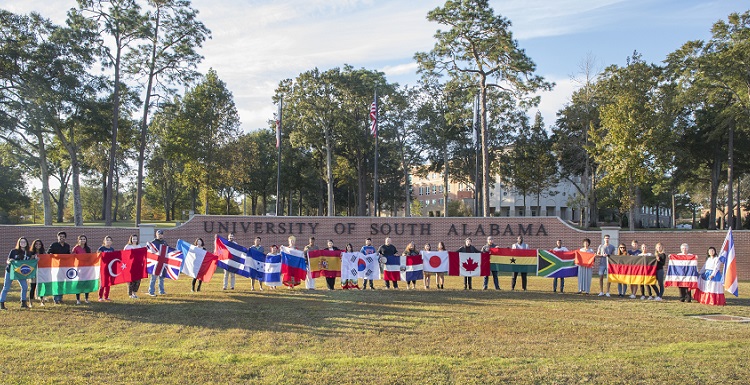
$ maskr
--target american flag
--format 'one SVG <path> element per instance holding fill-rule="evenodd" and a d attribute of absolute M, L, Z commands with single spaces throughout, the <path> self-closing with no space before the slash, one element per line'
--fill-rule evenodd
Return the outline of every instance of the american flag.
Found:
<path fill-rule="evenodd" d="M 378 102 L 374 101 L 371 105 L 370 111 L 371 127 L 371 134 L 375 137 L 377 137 L 377 103 Z"/>
<path fill-rule="evenodd" d="M 157 275 L 175 280 L 177 280 L 179 275 L 184 257 L 181 251 L 164 245 L 158 247 L 149 241 L 147 244 L 147 270 L 148 274 Z"/>

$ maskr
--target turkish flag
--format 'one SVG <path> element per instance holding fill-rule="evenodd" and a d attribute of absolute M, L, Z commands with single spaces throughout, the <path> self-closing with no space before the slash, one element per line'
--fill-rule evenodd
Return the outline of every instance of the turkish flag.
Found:
<path fill-rule="evenodd" d="M 125 283 L 147 278 L 146 265 L 146 247 L 134 249 L 101 253 L 101 285 L 102 287 Z"/>

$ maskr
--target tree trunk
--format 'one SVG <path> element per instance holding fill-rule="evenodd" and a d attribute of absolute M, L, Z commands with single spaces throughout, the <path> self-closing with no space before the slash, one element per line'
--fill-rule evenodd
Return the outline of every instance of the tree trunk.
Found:
<path fill-rule="evenodd" d="M 57 222 L 62 223 L 64 218 L 65 200 L 67 192 L 67 183 L 61 183 L 58 194 L 57 207 Z"/>
<path fill-rule="evenodd" d="M 151 53 L 151 58 L 149 64 L 149 72 L 143 108 L 143 112 L 141 122 L 141 127 L 139 149 L 138 168 L 136 192 L 136 213 L 135 224 L 136 228 L 140 224 L 141 210 L 143 175 L 145 151 L 147 135 L 147 121 L 150 104 L 150 100 L 154 77 L 156 52 L 160 23 L 160 13 L 161 7 L 157 6 L 154 27 L 154 32 Z"/>
<path fill-rule="evenodd" d="M 118 169 L 115 170 L 114 178 L 115 176 L 114 183 L 114 204 L 113 217 L 113 221 L 116 222 L 118 221 L 119 201 L 119 176 Z"/>
<path fill-rule="evenodd" d="M 80 190 L 80 165 L 77 158 L 75 151 L 70 151 L 71 162 L 72 166 L 72 179 L 73 191 L 74 225 L 77 226 L 83 226 L 83 221 L 82 206 Z"/>
<path fill-rule="evenodd" d="M 39 157 L 40 175 L 42 186 L 42 196 L 44 216 L 44 226 L 52 226 L 52 213 L 50 192 L 49 183 L 49 174 L 48 170 L 46 149 L 43 137 L 40 132 L 37 136 L 37 140 L 39 152 Z"/>
<path fill-rule="evenodd" d="M 114 67 L 115 74 L 113 96 L 113 110 L 112 133 L 109 158 L 109 168 L 106 189 L 106 194 L 104 200 L 104 212 L 105 226 L 112 226 L 112 204 L 113 184 L 112 177 L 114 173 L 117 149 L 118 145 L 117 137 L 118 133 L 120 94 L 119 96 L 120 86 L 121 47 L 118 43 L 116 46 L 116 53 Z"/>
<path fill-rule="evenodd" d="M 486 76 L 482 74 L 480 87 L 481 125 L 481 141 L 482 163 L 482 216 L 485 217 L 489 216 L 490 212 L 489 193 L 489 173 L 490 175 L 489 162 L 488 138 L 487 115 L 487 99 Z"/>
<path fill-rule="evenodd" d="M 335 216 L 335 212 L 334 209 L 335 205 L 334 198 L 334 188 L 332 168 L 332 149 L 331 136 L 330 129 L 326 129 L 325 132 L 326 160 L 327 196 L 327 216 Z"/>
<path fill-rule="evenodd" d="M 716 151 L 714 155 L 714 161 L 711 173 L 710 201 L 709 218 L 708 229 L 712 230 L 716 230 L 716 217 L 717 205 L 719 182 L 721 167 L 720 152 Z"/>

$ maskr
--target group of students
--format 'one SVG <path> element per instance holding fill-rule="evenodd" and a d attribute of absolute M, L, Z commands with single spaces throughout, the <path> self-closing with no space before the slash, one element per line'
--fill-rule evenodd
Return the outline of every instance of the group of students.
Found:
<path fill-rule="evenodd" d="M 104 236 L 101 245 L 95 251 L 89 246 L 85 235 L 78 235 L 75 246 L 67 243 L 67 234 L 64 230 L 57 233 L 57 241 L 51 244 L 49 248 L 45 248 L 42 240 L 36 239 L 30 244 L 25 236 L 18 238 L 15 247 L 10 251 L 6 264 L 3 286 L 0 296 L 0 310 L 6 310 L 5 302 L 13 281 L 9 279 L 10 271 L 11 260 L 25 260 L 38 259 L 39 254 L 86 254 L 94 252 L 99 253 L 116 251 L 112 246 L 113 241 L 111 236 Z M 36 278 L 28 280 L 18 280 L 21 290 L 21 308 L 29 308 L 33 306 L 37 290 Z M 98 301 L 103 302 L 110 301 L 110 286 L 101 286 L 98 292 Z M 140 286 L 140 280 L 136 280 L 128 284 L 128 296 L 137 300 L 137 293 Z M 132 234 L 129 238 L 124 250 L 139 248 L 138 234 Z M 156 245 L 167 243 L 163 240 L 163 230 L 157 230 L 156 237 L 152 242 Z M 54 304 L 62 304 L 63 295 L 53 295 Z M 154 284 L 157 278 L 152 275 L 149 294 L 154 295 Z M 83 293 L 83 302 L 89 303 L 89 293 Z M 45 305 L 45 298 L 40 296 L 38 299 L 40 307 Z M 76 304 L 81 304 L 81 294 L 76 294 Z M 160 281 L 161 294 L 164 294 L 163 277 Z"/>
<path fill-rule="evenodd" d="M 4 310 L 6 297 L 12 283 L 9 277 L 11 260 L 22 260 L 35 259 L 40 254 L 79 254 L 92 252 L 85 235 L 78 236 L 76 244 L 72 247 L 66 241 L 67 234 L 63 231 L 57 233 L 57 240 L 47 250 L 39 238 L 30 243 L 25 237 L 20 237 L 8 256 L 3 287 L 0 297 L 0 310 Z M 616 247 L 611 244 L 609 235 L 605 235 L 602 244 L 594 251 L 588 238 L 584 239 L 580 251 L 595 254 L 600 260 L 598 272 L 600 296 L 610 297 L 610 282 L 603 284 L 608 274 L 607 257 L 614 255 L 629 255 L 650 254 L 646 244 L 640 245 L 633 239 L 629 251 L 623 242 Z M 664 293 L 664 267 L 668 259 L 661 244 L 657 243 L 655 247 L 657 285 L 630 285 L 630 298 L 637 298 L 637 291 L 640 286 L 640 298 L 661 301 Z M 398 255 L 398 250 L 392 243 L 390 237 L 386 237 L 383 245 L 375 249 L 371 238 L 367 238 L 364 245 L 357 251 L 351 243 L 346 245 L 345 252 L 360 252 L 365 255 L 377 254 L 382 268 L 386 257 Z M 707 252 L 707 262 L 701 273 L 711 280 L 723 268 L 714 247 L 710 247 Z M 592 281 L 593 267 L 578 266 L 578 294 L 590 294 Z M 22 308 L 30 308 L 36 292 L 36 278 L 29 282 L 20 279 Z M 474 253 L 487 252 L 496 247 L 490 235 L 480 250 L 472 245 L 472 238 L 467 238 L 458 252 Z M 159 295 L 165 295 L 164 277 L 151 274 L 148 292 L 149 296 L 156 296 L 156 284 L 158 280 Z M 235 289 L 235 273 L 224 270 L 223 290 Z M 97 252 L 114 252 L 111 236 L 105 236 Z M 157 230 L 151 243 L 157 248 L 163 245 L 168 246 L 162 230 Z M 128 296 L 136 300 L 141 280 L 128 283 Z M 310 237 L 303 249 L 304 256 L 308 259 L 308 252 L 321 249 L 315 244 L 315 237 Z M 402 256 L 420 255 L 414 242 L 410 242 L 402 252 Z M 444 289 L 446 271 L 435 273 L 435 281 L 438 289 Z M 565 288 L 565 278 L 553 278 L 553 292 L 557 292 L 559 279 L 559 293 L 563 293 Z M 125 250 L 140 247 L 137 233 L 129 237 Z M 693 297 L 689 289 L 680 287 L 680 301 L 691 302 Z M 109 301 L 109 285 L 99 288 L 99 301 Z M 511 249 L 529 249 L 522 236 L 518 236 Z M 500 290 L 498 271 L 490 271 L 495 290 Z M 256 237 L 251 247 L 265 254 L 260 237 Z M 315 289 L 315 282 L 308 268 L 306 289 Z M 385 289 L 398 289 L 398 280 L 385 280 Z M 623 297 L 627 295 L 628 285 L 618 283 L 618 296 Z M 192 279 L 191 291 L 200 291 L 202 283 L 199 279 Z M 360 290 L 375 289 L 373 281 L 365 279 Z M 431 283 L 431 274 L 425 273 L 423 277 L 424 288 L 429 290 Z M 326 277 L 327 290 L 334 290 L 336 278 Z M 472 277 L 464 277 L 464 290 L 472 290 Z M 553 251 L 569 251 L 562 244 L 562 240 L 557 240 Z M 527 273 L 521 272 L 522 290 L 527 291 Z M 288 248 L 296 249 L 296 237 L 288 236 Z M 280 247 L 272 244 L 268 256 L 278 255 Z M 343 288 L 359 288 L 356 282 L 341 282 Z M 203 238 L 197 238 L 192 245 L 205 249 Z M 334 245 L 333 240 L 329 239 L 324 249 L 341 250 Z M 518 272 L 514 272 L 511 281 L 511 290 L 515 290 Z M 416 280 L 407 281 L 407 289 L 416 289 Z M 482 289 L 487 290 L 490 276 L 484 276 Z M 437 244 L 437 251 L 447 251 L 444 241 Z M 290 288 L 299 285 L 299 281 L 282 282 Z M 688 254 L 688 244 L 681 244 L 681 254 Z M 429 242 L 422 247 L 422 251 L 433 251 Z M 52 297 L 56 304 L 62 303 L 62 295 Z M 227 239 L 234 243 L 234 233 L 229 233 Z M 81 295 L 76 293 L 76 305 L 81 303 Z M 251 290 L 255 290 L 256 279 L 251 279 Z M 275 287 L 282 284 L 266 282 L 266 286 Z M 84 293 L 84 301 L 89 304 L 89 293 Z M 44 297 L 39 297 L 40 306 L 44 306 Z M 259 281 L 259 289 L 263 290 L 263 282 Z"/>

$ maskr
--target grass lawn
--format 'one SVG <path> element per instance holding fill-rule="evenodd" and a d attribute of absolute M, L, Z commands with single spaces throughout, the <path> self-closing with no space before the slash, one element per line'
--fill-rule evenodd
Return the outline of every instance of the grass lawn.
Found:
<path fill-rule="evenodd" d="M 167 295 L 153 298 L 146 295 L 147 280 L 141 284 L 141 299 L 128 299 L 126 286 L 113 286 L 111 303 L 98 303 L 94 292 L 91 304 L 74 305 L 74 295 L 66 296 L 66 303 L 20 311 L 17 282 L 7 300 L 8 311 L 0 313 L 1 383 L 155 383 L 252 383 L 311 384 L 344 383 L 392 384 L 491 383 L 619 383 L 750 384 L 750 323 L 703 321 L 689 315 L 718 313 L 750 317 L 750 299 L 729 297 L 726 308 L 678 302 L 676 288 L 668 288 L 663 302 L 551 293 L 551 279 L 529 277 L 529 292 L 509 292 L 509 276 L 501 276 L 502 291 L 481 291 L 481 280 L 474 278 L 474 291 L 463 291 L 460 277 L 446 277 L 446 290 L 382 290 L 383 281 L 376 282 L 376 291 L 326 291 L 324 280 L 319 278 L 316 291 L 285 289 L 250 291 L 250 280 L 239 277 L 235 291 L 221 291 L 221 271 L 198 293 L 190 293 L 190 277 L 166 282 Z M 567 279 L 567 291 L 576 292 L 576 278 Z M 740 283 L 740 293 L 750 292 L 750 283 Z"/>

